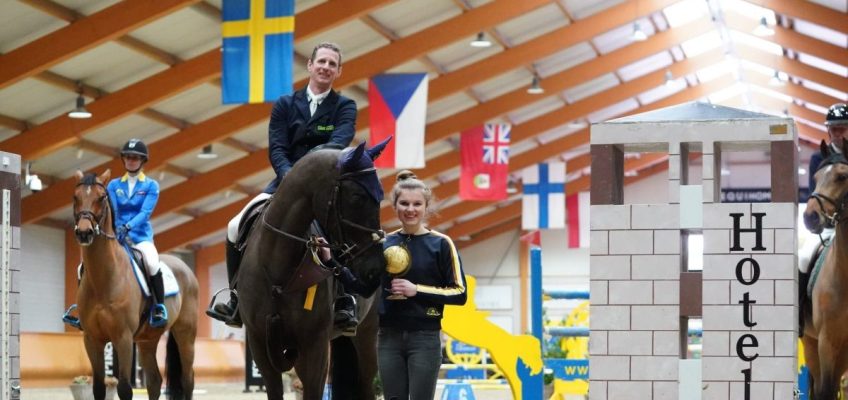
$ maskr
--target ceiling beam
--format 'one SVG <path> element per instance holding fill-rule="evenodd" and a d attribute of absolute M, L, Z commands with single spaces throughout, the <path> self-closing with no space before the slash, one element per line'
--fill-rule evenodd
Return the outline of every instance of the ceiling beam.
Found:
<path fill-rule="evenodd" d="M 775 31 L 775 35 L 767 39 L 786 48 L 802 53 L 808 54 L 844 66 L 848 65 L 848 49 L 828 43 L 806 35 L 792 29 L 786 28 L 778 24 L 778 25 L 770 27 Z M 727 26 L 732 29 L 745 33 L 753 31 L 759 24 L 759 19 L 754 16 L 748 15 L 744 15 L 731 11 L 726 11 L 724 15 Z M 848 31 L 848 25 L 845 26 L 842 32 Z"/>
<path fill-rule="evenodd" d="M 302 41 L 313 37 L 319 33 L 336 27 L 369 13 L 387 4 L 395 2 L 397 0 L 335 0 L 328 1 L 297 14 L 295 30 L 295 37 L 297 41 Z"/>
<path fill-rule="evenodd" d="M 462 249 L 484 241 L 491 238 L 510 231 L 521 229 L 521 218 L 517 217 L 506 221 L 486 229 L 473 235 L 470 240 L 458 240 L 458 238 L 453 238 L 455 245 L 458 249 Z"/>
<path fill-rule="evenodd" d="M 263 166 L 268 163 L 268 148 L 254 152 L 231 163 L 226 164 L 207 172 L 195 175 L 176 185 L 162 191 L 154 213 L 154 217 L 177 211 L 187 206 L 191 203 L 235 186 L 239 180 L 263 172 L 264 168 L 257 168 L 258 164 Z"/>
<path fill-rule="evenodd" d="M 271 110 L 271 104 L 264 103 L 238 107 L 239 111 L 231 110 L 189 127 L 163 139 L 148 145 L 152 154 L 156 155 L 146 165 L 146 171 L 151 172 L 158 168 L 164 167 L 166 163 L 184 154 L 231 135 L 244 127 L 266 120 Z M 62 193 L 71 193 L 76 182 L 74 178 L 68 178 L 40 192 L 33 194 L 22 199 L 22 223 L 30 223 L 44 217 L 68 204 L 68 197 Z M 109 168 L 116 172 L 123 168 L 120 158 L 117 157 L 90 170 L 101 171 Z"/>
<path fill-rule="evenodd" d="M 524 0 L 520 1 L 506 0 L 495 0 L 445 21 L 394 41 L 391 45 L 384 46 L 375 50 L 344 63 L 344 72 L 334 83 L 334 87 L 339 88 L 352 84 L 359 80 L 379 74 L 410 60 L 417 59 L 426 54 L 454 42 L 456 38 L 470 36 L 489 27 L 497 25 L 551 3 L 551 0 Z M 296 88 L 304 87 L 308 81 L 304 79 L 294 84 Z"/>
<path fill-rule="evenodd" d="M 740 58 L 775 69 L 782 71 L 790 75 L 805 80 L 809 80 L 839 90 L 843 90 L 848 87 L 848 78 L 831 73 L 826 71 L 780 55 L 771 54 L 762 50 L 740 43 L 735 44 L 736 53 Z"/>
<path fill-rule="evenodd" d="M 428 84 L 428 102 L 432 103 L 441 99 L 462 91 L 467 88 L 498 76 L 504 73 L 524 66 L 529 62 L 541 59 L 631 21 L 634 16 L 634 5 L 629 2 L 603 11 L 510 48 L 484 59 L 430 80 Z M 637 9 L 646 16 L 680 0 L 659 0 L 647 1 L 641 0 Z M 357 124 L 359 131 L 369 127 L 370 107 L 364 107 L 358 111 Z"/>
<path fill-rule="evenodd" d="M 199 238 L 226 227 L 226 222 L 238 213 L 253 197 L 247 197 L 203 215 L 197 217 L 187 222 L 171 228 L 163 232 L 156 234 L 156 245 L 160 252 L 166 252 L 185 245 Z"/>
<path fill-rule="evenodd" d="M 86 17 L 0 56 L 0 65 L 4 66 L 0 71 L 0 89 L 32 76 L 85 51 L 122 36 L 161 17 L 197 2 L 198 0 L 158 0 L 156 1 L 135 1 L 121 2 Z"/>
<path fill-rule="evenodd" d="M 22 159 L 34 160 L 57 150 L 77 143 L 85 134 L 145 108 L 174 94 L 206 82 L 220 75 L 221 52 L 216 48 L 198 57 L 165 70 L 139 82 L 133 84 L 90 103 L 86 106 L 93 116 L 87 119 L 73 119 L 64 114 L 54 118 L 36 127 L 5 140 L 0 145 L 6 151 L 20 154 Z"/>
<path fill-rule="evenodd" d="M 801 102 L 814 104 L 826 108 L 833 104 L 843 102 L 839 99 L 829 95 L 803 86 L 792 81 L 784 82 L 782 86 L 771 86 L 770 83 L 771 78 L 765 75 L 751 72 L 753 73 L 746 73 L 744 77 L 745 81 L 759 86 L 765 89 L 785 94 Z"/>
<path fill-rule="evenodd" d="M 840 32 L 845 32 L 846 27 L 848 27 L 848 14 L 842 13 L 830 8 L 807 1 L 766 0 L 746 0 L 747 2 L 758 5 L 762 7 L 770 9 L 777 13 L 812 22 Z"/>
<path fill-rule="evenodd" d="M 663 51 L 685 39 L 712 29 L 712 24 L 707 24 L 705 19 L 686 26 L 659 33 L 649 40 L 633 44 L 581 64 L 577 67 L 568 69 L 543 79 L 543 86 L 548 93 L 556 93 L 587 82 L 658 52 Z M 427 125 L 426 143 L 429 144 L 474 125 L 483 123 L 511 111 L 541 100 L 549 96 L 540 96 L 527 93 L 524 86 L 490 100 L 478 107 L 464 111 L 431 123 Z M 720 54 L 720 50 L 713 50 L 686 61 L 686 67 L 681 67 L 678 62 L 669 67 L 675 76 L 683 76 L 691 70 L 696 70 L 708 65 L 701 61 L 701 66 L 689 65 L 697 60 L 709 60 L 713 63 L 716 55 Z M 629 85 L 632 81 L 621 84 Z"/>

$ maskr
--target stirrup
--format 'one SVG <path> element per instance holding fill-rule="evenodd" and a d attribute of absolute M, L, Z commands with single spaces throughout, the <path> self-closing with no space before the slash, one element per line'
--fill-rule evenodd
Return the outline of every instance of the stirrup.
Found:
<path fill-rule="evenodd" d="M 79 306 L 76 304 L 72 304 L 64 314 L 63 313 L 62 320 L 63 322 L 77 329 L 82 330 L 81 323 L 78 317 L 72 316 L 71 313 Z"/>
<path fill-rule="evenodd" d="M 167 325 L 168 319 L 168 315 L 167 308 L 162 303 L 158 303 L 154 305 L 150 315 L 149 322 L 150 326 L 154 328 L 159 328 Z M 161 314 L 157 317 L 157 312 Z"/>
<path fill-rule="evenodd" d="M 215 308 L 217 297 L 223 292 L 229 292 L 238 297 L 238 291 L 235 289 L 231 289 L 227 287 L 220 289 L 213 295 L 208 307 L 205 312 L 207 316 L 222 322 L 231 327 L 240 328 L 244 325 L 240 319 L 238 305 L 232 311 L 231 315 L 224 314 L 217 311 Z M 226 305 L 226 302 L 222 303 Z"/>

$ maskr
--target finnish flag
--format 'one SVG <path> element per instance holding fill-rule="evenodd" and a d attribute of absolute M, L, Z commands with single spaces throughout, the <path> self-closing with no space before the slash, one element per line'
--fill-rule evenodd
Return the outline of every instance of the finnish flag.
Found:
<path fill-rule="evenodd" d="M 522 221 L 522 229 L 528 230 L 537 229 L 560 229 L 565 227 L 565 188 L 566 172 L 565 163 L 560 162 L 538 164 L 524 169 L 523 174 Z"/>

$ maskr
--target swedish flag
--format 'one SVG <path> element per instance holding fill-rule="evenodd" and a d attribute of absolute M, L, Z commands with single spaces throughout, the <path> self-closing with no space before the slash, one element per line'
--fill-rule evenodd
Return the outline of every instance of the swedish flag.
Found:
<path fill-rule="evenodd" d="M 276 100 L 279 96 L 292 92 L 293 37 L 294 27 L 294 0 L 223 0 L 223 41 L 223 77 L 222 81 L 223 103 L 258 103 Z"/>

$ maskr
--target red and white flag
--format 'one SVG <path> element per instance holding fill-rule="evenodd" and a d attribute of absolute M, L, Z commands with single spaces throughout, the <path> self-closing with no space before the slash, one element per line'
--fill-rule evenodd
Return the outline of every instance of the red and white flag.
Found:
<path fill-rule="evenodd" d="M 580 192 L 566 197 L 566 209 L 567 215 L 566 222 L 568 229 L 568 248 L 589 247 L 589 241 L 590 231 L 589 226 L 590 192 Z"/>
<path fill-rule="evenodd" d="M 506 199 L 509 168 L 509 151 L 511 124 L 486 124 L 463 131 L 460 140 L 461 156 L 460 198 L 464 200 L 481 200 L 486 201 Z"/>

